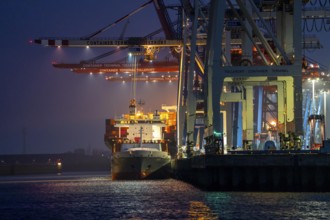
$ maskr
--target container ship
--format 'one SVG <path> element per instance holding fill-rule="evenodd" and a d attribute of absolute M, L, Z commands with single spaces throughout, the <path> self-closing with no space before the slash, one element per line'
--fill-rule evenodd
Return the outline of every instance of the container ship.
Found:
<path fill-rule="evenodd" d="M 129 113 L 114 119 L 106 119 L 106 130 L 104 139 L 107 146 L 112 151 L 111 164 L 111 175 L 113 180 L 128 180 L 151 179 L 159 179 L 168 178 L 170 173 L 170 168 L 171 154 L 175 156 L 174 148 L 175 150 L 176 112 L 176 106 L 162 106 L 162 111 L 156 111 L 153 113 L 144 114 L 143 111 L 137 111 L 137 104 L 135 99 L 131 99 L 129 106 Z"/>

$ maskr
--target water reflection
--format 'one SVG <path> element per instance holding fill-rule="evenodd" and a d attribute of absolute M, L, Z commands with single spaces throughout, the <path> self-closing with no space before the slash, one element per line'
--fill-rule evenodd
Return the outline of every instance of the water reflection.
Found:
<path fill-rule="evenodd" d="M 325 208 L 330 206 L 330 193 L 310 193 L 266 192 L 208 192 L 205 197 L 207 205 L 216 213 L 221 213 L 222 216 L 225 216 L 224 219 L 251 219 L 252 216 L 255 219 L 330 219 Z"/>
<path fill-rule="evenodd" d="M 209 207 L 202 202 L 198 201 L 192 201 L 190 202 L 189 213 L 189 218 L 192 219 L 201 219 L 210 220 L 214 220 L 218 219 L 218 215 L 212 211 Z"/>
<path fill-rule="evenodd" d="M 188 184 L 171 179 L 165 180 L 131 181 L 111 181 L 108 174 L 86 175 L 77 174 L 75 175 L 27 177 L 0 177 L 1 219 L 123 219 L 253 219 L 328 219 L 327 207 L 330 207 L 330 193 L 273 193 L 251 192 L 204 192 Z"/>

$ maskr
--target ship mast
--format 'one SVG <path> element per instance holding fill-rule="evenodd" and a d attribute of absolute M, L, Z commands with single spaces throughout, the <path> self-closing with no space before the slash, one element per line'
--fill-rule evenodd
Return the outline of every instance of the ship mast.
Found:
<path fill-rule="evenodd" d="M 139 144 L 141 148 L 142 146 L 142 136 L 143 128 L 141 125 L 140 130 L 140 143 Z"/>
<path fill-rule="evenodd" d="M 134 64 L 133 69 L 134 67 L 133 76 L 133 97 L 136 101 L 136 83 L 137 79 L 136 81 L 137 67 L 137 56 L 133 56 L 133 60 Z"/>
<path fill-rule="evenodd" d="M 135 115 L 136 113 L 137 108 L 136 107 L 136 82 L 137 64 L 137 56 L 131 53 L 129 54 L 130 58 L 132 55 L 133 63 L 133 82 L 132 89 L 133 97 L 130 101 L 130 106 L 129 104 L 130 111 L 130 115 Z"/>

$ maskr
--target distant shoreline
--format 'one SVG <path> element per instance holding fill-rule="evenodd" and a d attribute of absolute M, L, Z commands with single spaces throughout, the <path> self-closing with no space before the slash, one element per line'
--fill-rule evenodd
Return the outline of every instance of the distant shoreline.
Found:
<path fill-rule="evenodd" d="M 27 154 L 5 155 L 0 155 L 0 176 L 7 175 L 16 175 L 39 174 L 45 174 L 66 172 L 93 171 L 110 171 L 110 157 L 102 155 L 89 155 L 73 153 L 64 153 L 60 154 Z"/>

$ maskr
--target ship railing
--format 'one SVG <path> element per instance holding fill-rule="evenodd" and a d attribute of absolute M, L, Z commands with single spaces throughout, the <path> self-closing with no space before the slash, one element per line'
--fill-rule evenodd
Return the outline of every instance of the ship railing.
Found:
<path fill-rule="evenodd" d="M 143 140 L 142 143 L 145 144 L 158 144 L 163 142 L 163 140 Z M 124 140 L 123 144 L 124 143 L 129 144 L 137 144 L 141 143 L 139 141 L 131 140 Z"/>

